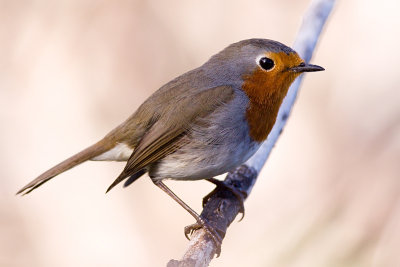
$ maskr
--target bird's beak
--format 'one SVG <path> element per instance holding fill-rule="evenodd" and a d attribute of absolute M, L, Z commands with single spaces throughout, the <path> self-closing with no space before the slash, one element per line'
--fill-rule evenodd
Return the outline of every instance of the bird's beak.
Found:
<path fill-rule="evenodd" d="M 311 72 L 322 71 L 326 70 L 322 67 L 317 65 L 309 64 L 303 62 L 299 65 L 291 68 L 289 70 L 293 72 L 299 73 L 306 72 Z"/>

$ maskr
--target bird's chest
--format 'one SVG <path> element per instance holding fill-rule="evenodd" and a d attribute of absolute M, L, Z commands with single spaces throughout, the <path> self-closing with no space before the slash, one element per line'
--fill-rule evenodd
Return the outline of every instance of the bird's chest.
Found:
<path fill-rule="evenodd" d="M 258 142 L 262 142 L 266 140 L 276 121 L 277 116 L 281 102 L 277 100 L 272 100 L 266 103 L 250 102 L 248 107 L 246 111 L 246 120 L 249 127 L 249 135 L 253 140 Z"/>
<path fill-rule="evenodd" d="M 216 111 L 205 118 L 199 119 L 191 130 L 189 134 L 185 136 L 181 147 L 154 165 L 150 171 L 154 177 L 178 179 L 202 179 L 212 177 L 230 171 L 244 162 L 254 154 L 260 146 L 260 142 L 253 140 L 249 134 L 249 126 L 246 120 L 246 109 L 248 102 L 248 98 L 237 98 L 236 100 L 221 109 Z"/>
<path fill-rule="evenodd" d="M 295 77 L 289 74 L 281 75 L 278 77 L 270 77 L 260 70 L 256 70 L 253 74 L 245 76 L 242 86 L 243 91 L 245 92 L 249 100 L 249 104 L 246 111 L 246 119 L 249 126 L 249 133 L 253 140 L 260 142 L 266 140 L 275 123 L 279 109 L 291 83 Z"/>

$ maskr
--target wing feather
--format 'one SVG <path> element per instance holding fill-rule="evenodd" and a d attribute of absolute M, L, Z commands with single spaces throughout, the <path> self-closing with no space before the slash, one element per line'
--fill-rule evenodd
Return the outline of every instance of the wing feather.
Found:
<path fill-rule="evenodd" d="M 183 137 L 189 133 L 192 125 L 199 118 L 203 118 L 211 113 L 221 106 L 229 102 L 234 97 L 234 90 L 229 86 L 221 86 L 201 91 L 190 97 L 184 97 L 172 107 L 162 110 L 166 113 L 161 114 L 159 118 L 142 138 L 129 159 L 124 169 L 117 179 L 113 182 L 107 190 L 107 192 L 126 178 L 135 174 L 145 168 L 149 165 L 161 159 L 167 155 L 177 150 L 182 144 Z"/>

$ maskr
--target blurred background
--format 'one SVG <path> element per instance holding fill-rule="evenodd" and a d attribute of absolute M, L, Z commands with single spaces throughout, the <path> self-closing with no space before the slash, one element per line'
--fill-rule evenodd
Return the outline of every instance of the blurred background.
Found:
<path fill-rule="evenodd" d="M 13 195 L 17 190 L 45 170 L 96 141 L 124 120 L 151 94 L 162 85 L 178 75 L 199 65 L 229 44 L 245 38 L 260 37 L 278 40 L 288 45 L 292 44 L 309 1 L 246 0 L 194 1 L 179 0 L 161 1 L 130 1 L 48 0 L 22 1 L 2 0 L 0 4 L 0 117 L 1 121 L 0 142 L 0 266 L 164 266 L 171 259 L 181 257 L 188 243 L 183 234 L 183 227 L 194 222 L 191 216 L 151 183 L 147 175 L 126 189 L 116 188 L 106 195 L 105 190 L 123 168 L 124 163 L 89 162 L 61 175 L 30 195 L 23 197 Z M 400 267 L 400 143 L 399 36 L 400 20 L 398 14 L 400 3 L 396 0 L 354 0 L 338 2 L 319 43 L 312 62 L 325 67 L 327 71 L 306 76 L 289 122 L 246 203 L 246 216 L 242 222 L 232 224 L 223 243 L 222 254 L 211 266 L 283 266 L 310 267 L 351 266 Z M 196 210 L 201 211 L 201 198 L 214 188 L 206 181 L 166 183 Z"/>

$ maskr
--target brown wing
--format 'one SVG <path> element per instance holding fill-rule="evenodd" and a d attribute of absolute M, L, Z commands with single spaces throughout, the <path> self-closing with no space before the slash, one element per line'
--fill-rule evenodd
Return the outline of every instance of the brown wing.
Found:
<path fill-rule="evenodd" d="M 216 108 L 229 102 L 234 97 L 234 92 L 232 88 L 228 86 L 221 86 L 202 91 L 190 97 L 188 96 L 183 98 L 172 107 L 164 110 L 164 112 L 143 137 L 129 159 L 123 171 L 107 190 L 107 192 L 126 178 L 141 170 L 151 163 L 155 162 L 176 150 L 181 145 L 181 137 L 185 135 L 190 129 L 193 122 L 198 118 L 204 117 L 213 112 Z"/>

